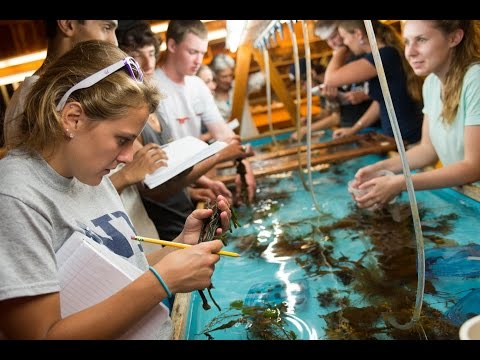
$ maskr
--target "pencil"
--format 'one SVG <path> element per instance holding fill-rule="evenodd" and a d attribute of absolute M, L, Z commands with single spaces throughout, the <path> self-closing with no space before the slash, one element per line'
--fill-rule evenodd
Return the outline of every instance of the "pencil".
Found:
<path fill-rule="evenodd" d="M 150 238 L 139 236 L 131 236 L 131 239 L 134 240 L 140 241 L 157 244 L 161 245 L 174 247 L 181 248 L 187 248 L 192 246 L 192 245 L 163 240 Z M 233 257 L 240 257 L 241 255 L 237 253 L 228 251 L 221 250 L 216 254 L 223 255 Z"/>

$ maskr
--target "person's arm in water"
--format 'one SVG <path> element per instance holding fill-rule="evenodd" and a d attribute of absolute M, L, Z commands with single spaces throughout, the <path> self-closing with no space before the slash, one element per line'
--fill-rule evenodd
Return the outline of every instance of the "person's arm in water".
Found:
<path fill-rule="evenodd" d="M 412 174 L 413 185 L 416 190 L 432 189 L 456 186 L 478 181 L 480 177 L 480 126 L 465 126 L 464 141 L 464 159 L 438 169 Z M 403 175 L 388 177 L 380 177 L 367 181 L 363 180 L 372 176 L 373 172 L 384 169 L 398 173 L 402 171 L 400 157 L 394 157 L 359 169 L 355 177 L 360 188 L 374 187 L 369 193 L 357 200 L 359 207 L 368 207 L 376 203 L 380 205 L 386 203 L 401 192 L 407 189 Z M 416 169 L 431 165 L 438 161 L 438 157 L 431 141 L 428 129 L 429 118 L 425 114 L 422 130 L 421 143 L 413 147 L 406 152 L 409 165 L 411 169 Z"/>

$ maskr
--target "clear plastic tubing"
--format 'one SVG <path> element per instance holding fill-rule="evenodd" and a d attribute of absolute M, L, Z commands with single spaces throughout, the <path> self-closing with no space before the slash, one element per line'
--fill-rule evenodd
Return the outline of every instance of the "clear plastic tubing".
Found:
<path fill-rule="evenodd" d="M 300 121 L 301 115 L 300 111 L 301 107 L 301 93 L 300 72 L 299 55 L 296 34 L 293 27 L 293 21 L 288 21 L 288 27 L 292 43 L 293 54 L 294 62 L 295 75 L 296 101 L 296 122 L 295 120 L 297 135 L 301 134 L 300 133 Z M 309 191 L 303 172 L 301 160 L 301 147 L 302 143 L 300 137 L 297 137 L 297 149 L 298 167 L 300 178 L 305 189 L 305 190 Z"/>
<path fill-rule="evenodd" d="M 270 133 L 271 134 L 274 145 L 277 146 L 277 140 L 275 135 L 273 131 L 272 114 L 272 109 L 271 107 L 272 105 L 271 90 L 270 71 L 268 51 L 266 45 L 263 49 L 264 66 L 265 70 L 266 82 L 266 88 L 267 106 L 267 110 L 268 122 Z"/>
<path fill-rule="evenodd" d="M 424 294 L 425 282 L 425 261 L 424 244 L 417 204 L 410 172 L 401 135 L 388 86 L 384 70 L 371 20 L 364 20 L 366 31 L 369 41 L 382 91 L 397 147 L 400 156 L 410 204 L 416 239 L 417 251 L 417 277 L 418 275 L 416 301 L 414 311 L 411 320 L 405 324 L 399 324 L 393 316 L 386 316 L 386 320 L 399 329 L 409 329 L 419 320 L 421 312 Z"/>
<path fill-rule="evenodd" d="M 312 86 L 311 63 L 311 55 L 310 50 L 308 30 L 307 23 L 303 20 L 301 20 L 302 28 L 303 32 L 305 52 L 306 68 L 306 77 L 307 99 L 307 161 L 308 181 L 309 191 L 316 209 L 321 214 L 321 208 L 317 201 L 314 191 L 312 181 L 312 177 L 311 170 L 312 172 L 311 161 L 311 138 L 312 106 Z"/>

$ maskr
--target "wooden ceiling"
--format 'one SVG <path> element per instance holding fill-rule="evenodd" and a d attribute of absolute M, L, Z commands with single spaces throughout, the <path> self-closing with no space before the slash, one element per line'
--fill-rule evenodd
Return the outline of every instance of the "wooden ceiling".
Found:
<path fill-rule="evenodd" d="M 0 20 L 0 53 L 0 60 L 7 58 L 33 53 L 46 49 L 47 43 L 43 20 Z M 247 42 L 253 42 L 261 32 L 270 22 L 270 20 L 250 20 L 247 25 L 245 40 Z M 220 29 L 225 29 L 226 20 L 215 20 L 205 23 L 210 32 Z M 153 25 L 157 25 L 163 23 L 168 23 L 168 20 L 147 20 Z M 210 45 L 220 44 L 224 46 L 225 39 L 220 39 L 210 43 Z M 164 33 L 159 35 L 164 42 Z"/>
<path fill-rule="evenodd" d="M 43 20 L 0 20 L 0 37 L 2 45 L 0 48 L 0 60 L 7 58 L 34 53 L 46 49 L 47 44 Z"/>
<path fill-rule="evenodd" d="M 43 20 L 0 20 L 0 40 L 2 44 L 0 47 L 0 61 L 9 58 L 29 54 L 46 50 L 47 42 Z M 291 41 L 289 33 L 284 24 L 284 35 L 283 39 L 277 38 L 277 45 L 271 51 L 277 62 L 280 61 L 277 65 L 282 65 L 282 59 L 287 64 L 291 63 Z M 37 60 L 17 65 L 0 68 L 0 79 L 7 79 L 10 75 L 23 74 L 37 70 L 43 62 L 43 57 Z M 247 24 L 246 31 L 244 37 L 244 43 L 253 43 L 267 26 L 270 24 L 271 20 L 249 20 Z M 225 38 L 221 37 L 217 39 L 209 41 L 209 48 L 203 62 L 208 64 L 216 53 L 225 52 Z M 226 30 L 226 20 L 211 20 L 204 22 L 210 33 L 220 30 Z M 303 51 L 303 38 L 301 24 L 297 22 L 294 27 L 302 54 Z M 153 27 L 166 29 L 169 20 L 147 20 Z M 323 47 L 327 46 L 321 42 L 321 44 L 316 44 L 316 52 L 323 56 Z M 158 33 L 159 38 L 165 43 L 165 31 Z M 320 42 L 318 38 L 313 38 L 309 40 L 314 43 Z M 258 71 L 258 65 L 254 64 L 251 70 Z M 310 28 L 313 24 L 313 21 L 307 21 Z M 231 54 L 234 58 L 237 54 Z M 312 33 L 313 28 L 308 32 Z"/>
<path fill-rule="evenodd" d="M 45 50 L 47 46 L 47 42 L 43 20 L 0 20 L 0 37 L 2 45 L 0 48 L 0 60 L 7 58 L 23 55 Z M 206 23 L 208 30 L 213 31 L 225 28 L 225 20 L 214 20 Z M 153 25 L 157 25 L 169 22 L 164 20 L 146 20 Z M 164 42 L 164 32 L 159 35 Z"/>
<path fill-rule="evenodd" d="M 0 61 L 10 58 L 35 53 L 46 50 L 47 44 L 44 21 L 42 20 L 0 20 L 0 42 L 3 46 L 0 46 Z M 7 67 L 0 68 L 0 78 L 12 75 L 34 71 L 40 67 L 43 62 L 43 57 L 42 59 Z M 206 61 L 209 61 L 214 54 L 224 49 L 225 43 L 225 38 L 223 37 L 209 42 L 209 52 L 206 56 Z M 205 23 L 210 33 L 217 30 L 225 29 L 226 24 L 226 20 L 213 20 Z M 152 25 L 163 25 L 165 30 L 168 23 L 168 20 L 146 20 Z M 164 41 L 166 40 L 164 31 L 157 34 Z"/>

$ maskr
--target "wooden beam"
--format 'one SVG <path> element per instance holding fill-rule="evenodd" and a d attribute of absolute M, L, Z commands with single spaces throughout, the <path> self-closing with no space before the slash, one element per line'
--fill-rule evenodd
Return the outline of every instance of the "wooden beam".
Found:
<path fill-rule="evenodd" d="M 237 52 L 235 70 L 235 82 L 233 92 L 233 99 L 231 115 L 229 120 L 237 118 L 241 126 L 245 101 L 247 96 L 248 77 L 251 60 L 252 49 L 251 45 L 241 45 Z M 239 132 L 241 127 L 239 125 L 237 133 Z"/>
<path fill-rule="evenodd" d="M 274 91 L 277 95 L 280 101 L 284 104 L 285 108 L 289 114 L 293 125 L 296 115 L 296 108 L 294 103 L 280 74 L 277 69 L 273 64 L 270 57 L 268 58 L 271 80 L 271 86 Z M 264 59 L 263 55 L 261 51 L 257 49 L 253 49 L 253 56 L 255 60 L 259 65 L 263 72 L 265 72 L 265 68 Z"/>
<path fill-rule="evenodd" d="M 299 148 L 298 146 L 295 146 L 274 151 L 270 151 L 249 157 L 248 158 L 249 161 L 252 162 L 292 155 L 297 153 Z M 346 137 L 342 137 L 337 139 L 322 143 L 312 144 L 311 149 L 316 150 L 330 147 L 335 145 L 339 145 L 351 143 L 358 140 L 363 139 L 362 135 L 353 135 Z M 234 161 L 229 161 L 220 164 L 216 166 L 217 171 L 218 170 L 234 166 Z M 306 152 L 307 148 L 304 144 L 300 148 L 300 152 Z"/>
<path fill-rule="evenodd" d="M 3 77 L 29 71 L 34 71 L 38 70 L 43 63 L 44 59 L 42 59 L 30 62 L 16 65 L 7 67 L 8 68 L 0 68 L 0 77 Z"/>
<path fill-rule="evenodd" d="M 191 301 L 191 293 L 175 293 L 175 298 L 171 315 L 173 329 L 173 333 L 172 340 L 184 340 L 187 338 L 185 337 L 186 325 L 188 320 L 189 312 Z"/>
<path fill-rule="evenodd" d="M 7 90 L 6 85 L 0 85 L 1 92 L 3 99 L 4 102 L 6 106 L 8 106 L 10 99 L 10 97 Z"/>
<path fill-rule="evenodd" d="M 350 137 L 342 142 L 335 140 L 323 143 L 317 145 L 323 145 L 314 150 L 322 149 L 326 149 L 327 153 L 323 153 L 316 156 L 312 156 L 311 161 L 312 166 L 324 163 L 329 163 L 347 160 L 356 157 L 377 153 L 384 153 L 396 149 L 396 145 L 394 139 L 382 135 L 368 133 L 370 134 L 357 135 Z M 298 169 L 299 165 L 298 159 L 291 160 L 289 159 L 281 161 L 288 155 L 292 155 L 297 152 L 297 147 L 294 147 L 285 152 L 287 150 L 280 150 L 277 155 L 278 163 L 267 167 L 263 166 L 255 169 L 253 157 L 249 160 L 252 164 L 255 177 L 260 177 L 290 170 Z M 220 175 L 215 177 L 216 180 L 219 180 L 227 184 L 231 183 L 235 181 L 236 174 L 230 175 Z M 338 150 L 333 147 L 349 144 L 350 142 L 359 146 L 353 149 Z M 306 157 L 303 155 L 301 162 L 302 167 L 306 166 Z M 264 158 L 260 159 L 260 161 L 267 159 L 269 154 Z"/>

